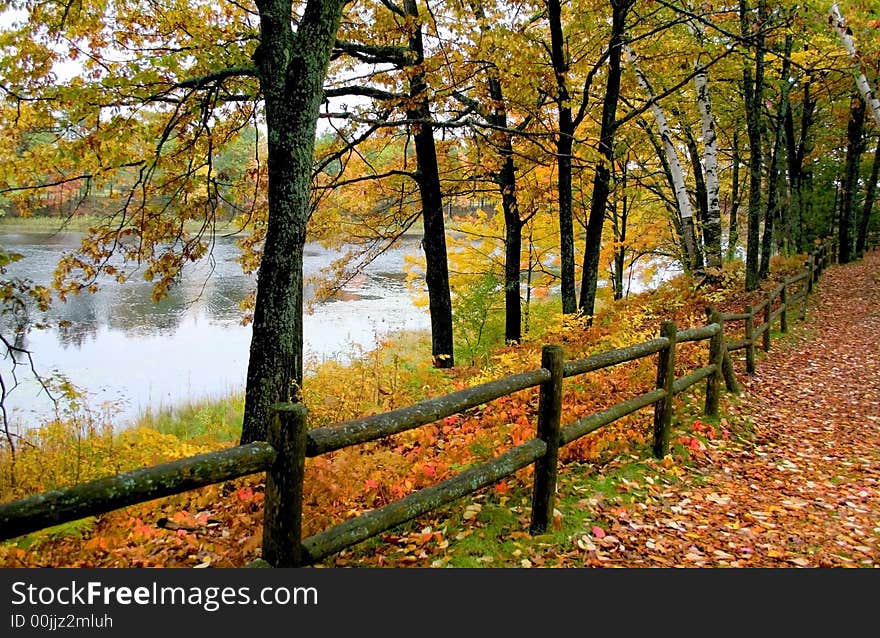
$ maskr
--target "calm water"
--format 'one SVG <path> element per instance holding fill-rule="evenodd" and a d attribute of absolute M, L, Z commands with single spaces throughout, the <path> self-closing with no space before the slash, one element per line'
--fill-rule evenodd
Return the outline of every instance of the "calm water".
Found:
<path fill-rule="evenodd" d="M 147 409 L 171 406 L 202 398 L 221 396 L 244 388 L 251 329 L 241 325 L 242 313 L 239 303 L 255 288 L 255 277 L 244 275 L 236 261 L 238 250 L 231 238 L 219 238 L 211 257 L 187 267 L 168 297 L 157 304 L 150 301 L 151 284 L 134 277 L 122 285 L 108 279 L 96 294 L 84 294 L 54 305 L 50 313 L 51 319 L 67 321 L 67 328 L 29 329 L 20 344 L 32 351 L 39 372 L 46 375 L 56 370 L 89 394 L 89 405 L 94 409 L 112 405 L 121 411 L 116 421 L 122 424 Z M 306 358 L 344 360 L 359 347 L 370 348 L 383 334 L 401 329 L 428 329 L 428 313 L 415 307 L 404 283 L 404 256 L 418 252 L 418 240 L 412 240 L 382 255 L 335 300 L 315 305 L 314 312 L 303 317 Z M 78 245 L 81 235 L 75 233 L 3 233 L 0 238 L 5 249 L 25 256 L 8 268 L 8 275 L 27 277 L 37 283 L 48 283 L 60 254 Z M 14 421 L 31 422 L 51 412 L 51 403 L 21 366 L 18 370 L 21 384 L 11 394 L 7 403 Z M 304 269 L 306 275 L 318 273 L 340 254 L 311 243 L 306 250 Z M 5 376 L 11 361 L 3 360 Z M 3 334 L 14 334 L 7 325 Z"/>

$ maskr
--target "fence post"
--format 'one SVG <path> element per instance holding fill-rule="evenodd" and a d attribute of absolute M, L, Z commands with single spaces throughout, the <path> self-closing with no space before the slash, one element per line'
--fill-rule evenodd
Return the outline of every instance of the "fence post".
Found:
<path fill-rule="evenodd" d="M 715 371 L 707 378 L 706 395 L 704 413 L 710 416 L 717 416 L 719 407 L 719 391 L 722 378 L 722 371 L 724 351 L 724 341 L 723 326 L 719 314 L 715 308 L 710 306 L 706 310 L 707 317 L 710 324 L 717 323 L 721 326 L 718 333 L 710 339 L 709 350 L 709 358 L 710 364 L 715 366 Z"/>
<path fill-rule="evenodd" d="M 802 322 L 806 320 L 806 316 L 808 300 L 813 288 L 816 260 L 814 255 L 810 255 L 807 264 L 808 272 L 808 276 L 804 284 L 804 293 L 801 302 L 799 314 L 799 318 Z"/>
<path fill-rule="evenodd" d="M 817 260 L 815 254 L 811 254 L 808 259 L 807 266 L 809 274 L 806 285 L 807 295 L 812 294 L 815 279 L 818 275 L 816 264 Z"/>
<path fill-rule="evenodd" d="M 787 312 L 788 295 L 787 292 L 787 285 L 785 281 L 783 281 L 783 286 L 780 292 L 780 302 L 781 306 L 780 321 L 780 329 L 782 333 L 786 333 L 788 331 Z"/>
<path fill-rule="evenodd" d="M 746 351 L 746 370 L 747 374 L 751 375 L 755 373 L 755 349 L 754 326 L 754 308 L 749 304 L 745 309 L 748 316 L 745 322 L 745 337 L 747 342 Z"/>
<path fill-rule="evenodd" d="M 673 385 L 675 378 L 675 356 L 677 328 L 675 322 L 667 320 L 661 324 L 660 336 L 669 339 L 669 345 L 658 353 L 658 360 L 656 382 L 656 387 L 665 391 L 665 396 L 654 404 L 654 436 L 653 453 L 656 458 L 663 458 L 668 454 L 671 423 L 673 412 Z"/>
<path fill-rule="evenodd" d="M 766 324 L 766 328 L 763 333 L 763 348 L 765 352 L 769 352 L 771 345 L 771 337 L 770 333 L 771 329 L 771 308 L 773 300 L 773 297 L 768 297 L 767 302 L 764 308 L 764 323 Z"/>
<path fill-rule="evenodd" d="M 546 530 L 553 514 L 557 477 L 558 451 L 559 447 L 561 424 L 563 373 L 563 351 L 560 346 L 548 345 L 542 348 L 542 367 L 550 371 L 552 377 L 540 386 L 537 431 L 537 437 L 546 443 L 546 453 L 535 462 L 530 530 L 531 535 L 543 534 Z"/>
<path fill-rule="evenodd" d="M 264 519 L 262 549 L 263 558 L 274 567 L 300 567 L 303 563 L 302 542 L 302 513 L 303 483 L 307 436 L 306 409 L 301 403 L 273 405 L 274 414 L 268 429 L 268 441 L 276 451 L 277 457 L 267 472 L 264 505 Z"/>
<path fill-rule="evenodd" d="M 722 344 L 722 365 L 721 369 L 727 390 L 730 392 L 738 394 L 742 392 L 742 388 L 737 379 L 733 362 L 727 347 L 727 340 L 725 335 Z M 722 336 L 724 333 L 724 316 L 719 311 L 718 316 L 718 322 L 721 327 Z"/>

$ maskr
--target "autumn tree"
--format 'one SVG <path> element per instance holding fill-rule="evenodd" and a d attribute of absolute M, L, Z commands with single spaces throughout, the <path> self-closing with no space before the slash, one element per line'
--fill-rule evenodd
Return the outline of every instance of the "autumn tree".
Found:
<path fill-rule="evenodd" d="M 101 273 L 125 277 L 109 261 L 118 252 L 131 264 L 147 263 L 146 276 L 155 278 L 157 297 L 166 292 L 185 262 L 205 256 L 217 203 L 216 175 L 212 164 L 214 153 L 251 120 L 258 104 L 267 129 L 268 213 L 258 275 L 241 442 L 265 438 L 272 403 L 297 399 L 303 373 L 302 296 L 302 258 L 309 216 L 314 141 L 325 76 L 345 2 L 338 0 L 311 0 L 296 6 L 290 1 L 257 0 L 255 10 L 233 3 L 170 2 L 160 7 L 136 0 L 107 5 L 99 2 L 17 5 L 28 10 L 28 21 L 3 32 L 3 93 L 14 117 L 3 122 L 4 131 L 19 130 L 26 121 L 57 132 L 52 144 L 6 169 L 2 179 L 4 191 L 25 195 L 48 185 L 45 171 L 33 171 L 34 165 L 53 166 L 59 181 L 100 185 L 123 169 L 133 169 L 133 180 L 119 198 L 116 212 L 89 234 L 78 253 L 62 259 L 57 284 L 63 295 L 89 287 Z M 55 65 L 69 54 L 79 59 L 83 71 L 60 83 Z M 184 226 L 187 219 L 202 220 L 202 231 L 191 234 Z"/>
<path fill-rule="evenodd" d="M 495 60 L 499 53 L 510 53 L 505 51 L 499 51 L 493 40 L 499 30 L 504 33 L 498 25 L 492 26 L 487 16 L 485 6 L 478 0 L 471 0 L 470 7 L 481 33 L 489 43 L 485 59 L 481 60 L 485 91 L 474 90 L 477 96 L 466 94 L 462 87 L 457 88 L 454 95 L 477 114 L 486 125 L 485 143 L 498 155 L 498 162 L 493 162 L 490 171 L 490 180 L 496 184 L 499 192 L 504 223 L 504 256 L 505 341 L 509 343 L 519 342 L 522 337 L 521 267 L 523 246 L 523 228 L 534 212 L 524 217 L 521 215 L 517 185 L 517 170 L 514 151 L 514 138 L 527 127 L 530 118 L 526 117 L 515 126 L 510 122 L 508 103 L 501 69 Z M 477 50 L 470 54 L 473 61 L 477 61 Z"/>
<path fill-rule="evenodd" d="M 867 248 L 868 232 L 870 227 L 874 205 L 877 194 L 878 177 L 880 177 L 880 140 L 874 139 L 875 151 L 870 174 L 866 184 L 864 201 L 859 223 L 856 246 L 857 255 L 861 258 Z"/>
<path fill-rule="evenodd" d="M 584 252 L 579 307 L 583 314 L 590 316 L 594 314 L 603 226 L 605 220 L 606 208 L 611 187 L 611 170 L 614 154 L 614 137 L 618 126 L 617 115 L 617 107 L 620 97 L 621 63 L 627 16 L 634 3 L 633 0 L 611 0 L 612 15 L 610 36 L 608 44 L 608 68 L 606 74 L 606 85 L 603 99 L 598 149 L 601 159 L 596 166 L 586 231 L 586 243 Z"/>
<path fill-rule="evenodd" d="M 838 234 L 838 256 L 840 263 L 848 263 L 855 258 L 856 246 L 856 206 L 860 173 L 861 159 L 864 149 L 864 128 L 866 113 L 866 103 L 857 92 L 851 99 L 850 114 L 847 127 L 847 142 L 845 166 L 842 183 L 841 199 L 839 209 Z"/>
<path fill-rule="evenodd" d="M 344 27 L 335 45 L 335 58 L 347 56 L 358 65 L 345 67 L 335 75 L 336 86 L 325 93 L 328 97 L 357 96 L 370 98 L 371 104 L 358 112 L 335 114 L 367 125 L 367 133 L 358 136 L 361 141 L 383 129 L 388 132 L 400 127 L 412 142 L 416 165 L 414 171 L 403 168 L 393 172 L 394 176 L 408 175 L 418 186 L 424 232 L 422 242 L 426 263 L 425 272 L 431 321 L 432 359 L 436 367 L 445 368 L 454 366 L 452 308 L 450 291 L 444 213 L 444 196 L 435 133 L 439 123 L 433 112 L 432 59 L 434 53 L 426 43 L 426 26 L 431 24 L 427 11 L 415 0 L 404 0 L 400 4 L 389 1 L 365 5 Z M 391 118 L 393 112 L 404 113 L 405 119 L 396 121 Z M 390 174 L 374 175 L 381 180 Z M 386 27 L 383 33 L 379 33 L 379 25 Z"/>
<path fill-rule="evenodd" d="M 758 17 L 753 19 L 748 0 L 740 0 L 740 16 L 742 38 L 751 44 L 750 51 L 754 58 L 743 65 L 742 82 L 747 128 L 749 152 L 749 192 L 747 214 L 746 274 L 745 287 L 747 291 L 757 289 L 759 285 L 759 269 L 760 225 L 762 217 L 763 145 L 763 132 L 762 111 L 765 67 L 764 62 L 765 48 L 764 44 L 765 38 L 763 27 L 767 19 L 767 5 L 765 0 L 758 0 Z"/>

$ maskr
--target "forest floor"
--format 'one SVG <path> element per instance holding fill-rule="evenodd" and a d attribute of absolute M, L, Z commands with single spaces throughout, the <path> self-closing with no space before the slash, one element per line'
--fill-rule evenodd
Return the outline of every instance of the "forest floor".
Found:
<path fill-rule="evenodd" d="M 729 416 L 717 426 L 704 425 L 700 430 L 714 434 L 697 444 L 696 453 L 672 481 L 660 474 L 652 483 L 627 479 L 627 489 L 645 488 L 646 497 L 630 501 L 586 499 L 602 525 L 587 531 L 553 562 L 560 566 L 598 565 L 612 567 L 673 566 L 702 567 L 880 567 L 880 251 L 872 251 L 860 262 L 828 269 L 810 300 L 808 322 L 798 323 L 758 361 L 755 375 L 739 374 L 745 392 L 725 408 Z M 749 437 L 724 436 L 724 426 L 735 421 L 752 424 Z M 561 491 L 575 486 L 562 483 Z"/>

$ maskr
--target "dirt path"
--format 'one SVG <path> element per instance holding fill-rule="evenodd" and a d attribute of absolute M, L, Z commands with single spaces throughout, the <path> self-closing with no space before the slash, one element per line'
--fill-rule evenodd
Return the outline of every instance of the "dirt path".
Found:
<path fill-rule="evenodd" d="M 648 497 L 630 505 L 600 504 L 597 514 L 604 518 L 610 531 L 603 539 L 586 535 L 578 548 L 564 562 L 608 566 L 763 567 L 880 567 L 880 251 L 873 251 L 862 262 L 828 269 L 810 300 L 808 322 L 793 324 L 788 340 L 775 342 L 766 357 L 759 358 L 755 376 L 740 375 L 746 391 L 728 410 L 754 425 L 752 441 L 714 439 L 677 480 L 659 479 L 646 485 Z"/>

